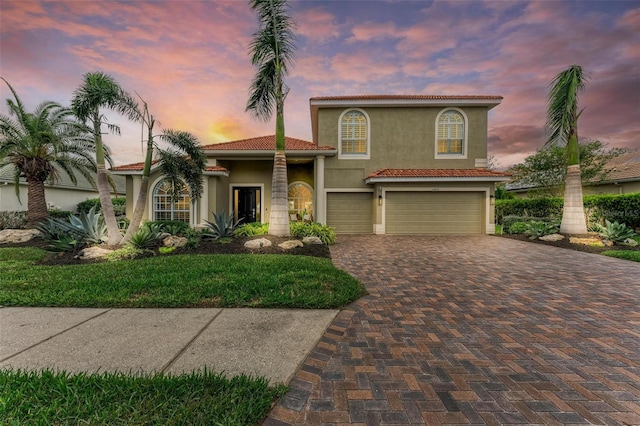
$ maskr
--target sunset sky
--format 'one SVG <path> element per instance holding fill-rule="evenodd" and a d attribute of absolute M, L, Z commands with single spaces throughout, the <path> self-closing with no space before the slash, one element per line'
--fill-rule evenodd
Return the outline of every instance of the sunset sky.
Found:
<path fill-rule="evenodd" d="M 314 96 L 380 94 L 473 95 L 503 95 L 503 103 L 489 113 L 489 151 L 503 168 L 518 162 L 543 145 L 547 87 L 555 75 L 572 64 L 580 64 L 591 77 L 579 103 L 586 108 L 578 125 L 581 138 L 598 139 L 614 147 L 640 148 L 640 1 L 414 1 L 392 0 L 292 1 L 290 14 L 296 22 L 297 60 L 287 81 L 291 89 L 285 105 L 286 135 L 311 141 L 309 98 Z M 85 72 L 100 70 L 112 75 L 125 89 L 142 95 L 161 127 L 192 131 L 203 144 L 274 134 L 274 122 L 262 123 L 244 111 L 253 73 L 247 48 L 258 23 L 247 1 L 57 1 L 1 0 L 0 5 L 0 74 L 11 83 L 30 111 L 41 101 L 52 100 L 68 105 Z M 123 124 L 121 137 L 108 137 L 116 165 L 142 161 L 140 125 L 128 123 L 109 112 L 106 117 Z M 4 83 L 0 89 L 1 113 L 7 113 L 5 100 L 11 96 Z"/>

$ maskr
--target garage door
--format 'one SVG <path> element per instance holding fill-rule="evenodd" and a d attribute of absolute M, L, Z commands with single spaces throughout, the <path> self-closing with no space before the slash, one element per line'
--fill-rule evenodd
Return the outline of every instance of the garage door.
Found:
<path fill-rule="evenodd" d="M 327 193 L 327 224 L 335 229 L 337 233 L 343 234 L 348 233 L 372 233 L 372 193 Z"/>
<path fill-rule="evenodd" d="M 385 232 L 389 234 L 479 234 L 483 232 L 484 208 L 484 192 L 398 192 L 386 191 Z"/>

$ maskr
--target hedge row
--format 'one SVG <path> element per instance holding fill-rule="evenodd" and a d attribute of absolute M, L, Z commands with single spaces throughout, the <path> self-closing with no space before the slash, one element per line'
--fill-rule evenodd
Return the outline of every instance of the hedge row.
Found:
<path fill-rule="evenodd" d="M 93 198 L 82 201 L 78 204 L 77 209 L 79 213 L 83 212 L 88 213 L 92 207 L 96 208 L 95 212 L 101 210 L 100 198 Z M 124 216 L 126 211 L 126 197 L 113 197 L 112 200 L 113 205 L 116 216 Z"/>
<path fill-rule="evenodd" d="M 636 228 L 640 227 L 640 193 L 617 195 L 595 195 L 583 197 L 585 212 L 591 221 L 604 222 L 605 219 L 614 222 L 624 223 L 628 226 Z M 541 198 L 496 200 L 496 222 L 500 224 L 505 216 L 521 216 L 562 218 L 563 198 L 559 197 Z"/>

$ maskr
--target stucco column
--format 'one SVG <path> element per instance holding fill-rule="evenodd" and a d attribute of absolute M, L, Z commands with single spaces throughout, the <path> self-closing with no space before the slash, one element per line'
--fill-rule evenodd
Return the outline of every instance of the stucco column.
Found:
<path fill-rule="evenodd" d="M 325 191 L 324 176 L 324 162 L 325 156 L 321 155 L 317 155 L 315 163 L 315 194 L 316 202 L 314 210 L 315 210 L 315 221 L 319 223 L 325 224 L 326 222 L 325 216 L 326 212 L 325 201 L 325 196 L 324 189 Z"/>
<path fill-rule="evenodd" d="M 200 204 L 199 215 L 195 219 L 194 224 L 195 226 L 204 224 L 204 220 L 208 218 L 209 202 L 209 181 L 210 177 L 204 174 L 203 179 L 203 190 L 202 195 L 200 199 Z"/>

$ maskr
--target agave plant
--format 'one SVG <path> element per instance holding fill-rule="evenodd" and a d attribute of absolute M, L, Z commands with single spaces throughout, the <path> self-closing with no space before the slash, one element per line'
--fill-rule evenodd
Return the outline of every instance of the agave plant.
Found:
<path fill-rule="evenodd" d="M 242 219 L 234 222 L 234 215 L 233 211 L 228 215 L 224 210 L 219 214 L 213 213 L 214 222 L 205 221 L 208 227 L 202 233 L 203 237 L 211 238 L 215 240 L 223 238 L 233 237 L 235 229 L 238 226 Z"/>
<path fill-rule="evenodd" d="M 93 207 L 86 213 L 82 213 L 77 217 L 73 215 L 69 217 L 71 226 L 75 227 L 80 232 L 84 235 L 83 240 L 89 244 L 100 244 L 107 241 L 108 239 L 107 227 L 101 213 L 97 212 L 95 207 Z"/>
<path fill-rule="evenodd" d="M 553 234 L 558 232 L 558 225 L 554 223 L 545 222 L 539 221 L 532 221 L 527 224 L 527 229 L 525 233 L 530 236 L 528 237 L 533 240 L 543 236 Z"/>
<path fill-rule="evenodd" d="M 636 234 L 632 228 L 626 226 L 626 224 L 621 224 L 616 221 L 612 223 L 608 220 L 605 220 L 605 226 L 598 224 L 594 227 L 601 237 L 607 240 L 612 241 L 616 243 L 623 243 L 627 239 L 632 237 Z"/>

